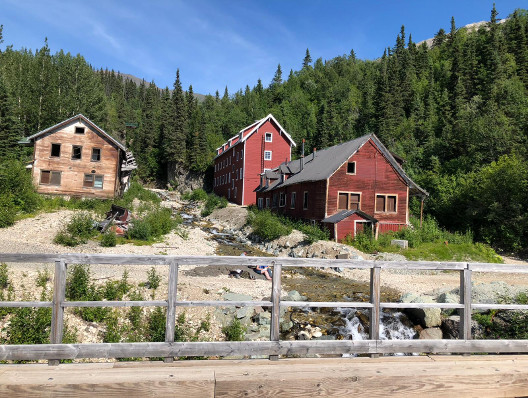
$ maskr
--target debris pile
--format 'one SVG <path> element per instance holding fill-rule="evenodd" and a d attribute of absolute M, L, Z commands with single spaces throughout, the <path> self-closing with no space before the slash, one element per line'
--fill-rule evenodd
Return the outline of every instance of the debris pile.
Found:
<path fill-rule="evenodd" d="M 113 231 L 116 235 L 121 236 L 125 236 L 128 230 L 130 221 L 133 217 L 129 210 L 125 208 L 112 204 L 110 211 L 106 213 L 106 219 L 99 223 L 99 230 L 103 233 L 109 230 Z"/>

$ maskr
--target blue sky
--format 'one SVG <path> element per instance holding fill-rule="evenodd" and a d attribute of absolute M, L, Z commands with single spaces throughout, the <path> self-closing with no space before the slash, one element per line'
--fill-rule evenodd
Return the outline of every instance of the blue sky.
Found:
<path fill-rule="evenodd" d="M 132 74 L 163 87 L 172 85 L 178 67 L 185 90 L 191 83 L 196 93 L 213 94 L 217 89 L 222 94 L 226 84 L 231 94 L 248 84 L 252 88 L 260 77 L 265 87 L 270 83 L 279 62 L 286 77 L 290 69 L 296 70 L 300 68 L 306 49 L 309 48 L 313 59 L 321 57 L 325 60 L 354 50 L 360 59 L 375 59 L 381 55 L 385 47 L 393 45 L 402 23 L 416 42 L 432 37 L 441 28 L 449 30 L 451 16 L 455 16 L 457 26 L 489 19 L 493 0 L 365 0 L 361 1 L 271 0 L 264 1 L 220 0 L 159 1 L 153 0 L 102 1 L 54 0 L 0 0 L 0 24 L 4 25 L 4 46 L 12 44 L 16 50 L 25 47 L 31 49 L 41 48 L 46 36 L 52 53 L 62 49 L 73 54 L 81 53 L 96 69 L 101 67 Z M 500 18 L 505 18 L 516 8 L 528 7 L 528 2 L 521 0 L 495 0 Z"/>

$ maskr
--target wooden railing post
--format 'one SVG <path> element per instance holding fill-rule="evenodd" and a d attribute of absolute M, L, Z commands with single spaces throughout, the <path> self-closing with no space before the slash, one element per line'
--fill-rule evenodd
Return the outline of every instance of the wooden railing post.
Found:
<path fill-rule="evenodd" d="M 66 263 L 62 260 L 55 262 L 54 283 L 52 305 L 52 319 L 50 341 L 53 344 L 61 344 L 62 342 L 64 325 L 64 310 L 63 303 L 65 299 L 66 275 Z M 59 360 L 55 359 L 48 360 L 48 365 L 55 366 L 59 364 Z"/>
<path fill-rule="evenodd" d="M 472 294 L 472 287 L 471 282 L 472 276 L 472 272 L 469 268 L 469 265 L 466 265 L 466 268 L 460 271 L 460 304 L 464 304 L 464 308 L 459 310 L 460 317 L 459 326 L 459 339 L 467 340 L 471 340 L 471 326 L 472 314 L 471 310 Z"/>
<path fill-rule="evenodd" d="M 281 284 L 281 278 L 282 268 L 281 264 L 273 262 L 272 289 L 271 301 L 272 303 L 271 321 L 270 334 L 270 341 L 280 341 L 280 306 Z M 278 360 L 278 355 L 270 355 L 269 358 L 271 360 Z"/>
<path fill-rule="evenodd" d="M 171 261 L 169 270 L 168 287 L 167 310 L 166 317 L 166 321 L 165 342 L 172 343 L 174 342 L 175 325 L 176 317 L 177 286 L 178 278 L 178 264 Z M 174 359 L 173 357 L 165 357 L 164 360 L 165 363 L 172 363 Z"/>
<path fill-rule="evenodd" d="M 370 311 L 370 321 L 369 336 L 370 340 L 379 340 L 380 311 L 380 272 L 381 270 L 379 266 L 375 266 L 371 269 L 370 280 L 370 302 L 373 306 Z M 371 357 L 376 358 L 380 355 L 376 353 L 371 355 Z"/>

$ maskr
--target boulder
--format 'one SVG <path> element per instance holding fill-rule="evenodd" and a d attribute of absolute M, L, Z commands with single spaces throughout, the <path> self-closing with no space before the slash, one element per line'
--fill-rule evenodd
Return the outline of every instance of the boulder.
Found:
<path fill-rule="evenodd" d="M 440 326 L 442 322 L 441 312 L 441 308 L 430 308 L 416 309 L 406 309 L 405 311 L 409 316 L 409 318 L 416 324 L 420 324 L 423 328 L 428 328 Z M 407 294 L 402 297 L 401 301 L 404 303 L 434 303 L 435 301 L 429 296 L 419 296 L 415 294 Z"/>
<path fill-rule="evenodd" d="M 452 315 L 444 319 L 442 323 L 441 327 L 443 334 L 446 339 L 459 339 L 460 316 L 456 315 Z M 471 320 L 471 329 L 472 335 L 474 339 L 479 339 L 484 338 L 484 334 L 485 330 L 484 327 L 474 320 Z"/>
<path fill-rule="evenodd" d="M 429 328 L 423 329 L 420 333 L 419 339 L 428 339 L 426 340 L 442 339 L 443 337 L 443 333 L 441 329 L 437 327 L 432 327 L 434 328 Z"/>
<path fill-rule="evenodd" d="M 253 320 L 259 325 L 270 325 L 271 321 L 271 314 L 268 312 L 261 312 L 253 317 Z"/>

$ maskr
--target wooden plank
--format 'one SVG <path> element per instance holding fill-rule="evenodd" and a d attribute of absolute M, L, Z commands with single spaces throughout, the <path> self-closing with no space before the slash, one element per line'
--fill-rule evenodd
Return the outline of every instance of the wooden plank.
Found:
<path fill-rule="evenodd" d="M 487 272 L 508 273 L 528 273 L 528 267 L 525 265 L 506 264 L 488 263 L 469 263 L 468 265 L 469 269 L 475 272 Z"/>
<path fill-rule="evenodd" d="M 314 302 L 284 301 L 280 302 L 281 307 L 292 307 L 309 308 L 313 307 L 328 308 L 372 308 L 373 305 L 371 303 L 363 302 Z"/>
<path fill-rule="evenodd" d="M 493 309 L 512 310 L 528 310 L 528 305 L 510 304 L 473 304 L 470 306 L 474 309 Z"/>
<path fill-rule="evenodd" d="M 165 342 L 170 343 L 174 342 L 176 314 L 177 285 L 178 279 L 178 263 L 171 263 L 169 270 L 168 289 L 167 310 L 166 319 Z M 164 362 L 168 363 L 173 362 L 174 358 L 172 357 L 164 357 Z"/>
<path fill-rule="evenodd" d="M 525 340 L 458 340 L 453 339 L 449 340 L 378 340 L 376 349 L 381 353 L 387 353 L 404 352 L 402 353 L 421 352 L 438 353 L 442 352 L 461 353 L 495 353 L 528 352 L 528 346 Z"/>
<path fill-rule="evenodd" d="M 270 326 L 270 341 L 274 341 L 278 342 L 280 338 L 280 307 L 281 285 L 282 268 L 280 263 L 275 263 L 273 268 L 272 285 L 272 289 L 271 300 L 272 302 Z M 269 359 L 274 361 L 278 360 L 278 355 L 270 355 Z"/>
<path fill-rule="evenodd" d="M 52 306 L 52 313 L 50 341 L 53 344 L 58 344 L 62 343 L 64 323 L 64 310 L 63 303 L 65 299 L 66 275 L 66 263 L 62 260 L 55 262 L 54 282 Z M 48 364 L 51 366 L 55 366 L 59 364 L 58 359 L 50 359 Z"/>
<path fill-rule="evenodd" d="M 141 307 L 155 306 L 166 307 L 167 305 L 167 301 L 163 300 L 154 300 L 150 301 L 67 301 L 63 303 L 63 307 L 136 307 L 134 306 Z"/>
<path fill-rule="evenodd" d="M 471 338 L 471 323 L 472 315 L 471 308 L 472 294 L 471 275 L 472 271 L 470 269 L 466 269 L 460 272 L 460 303 L 464 305 L 464 308 L 459 310 L 461 322 L 459 324 L 459 339 L 470 340 Z"/>
<path fill-rule="evenodd" d="M 409 309 L 414 308 L 436 308 L 455 309 L 464 308 L 464 304 L 442 303 L 380 303 L 380 307 L 383 308 Z"/>
<path fill-rule="evenodd" d="M 230 301 L 226 300 L 224 301 L 176 301 L 176 306 L 189 307 L 233 307 L 231 306 L 240 307 L 248 307 L 255 306 L 272 307 L 272 301 Z"/>
<path fill-rule="evenodd" d="M 0 301 L 0 307 L 13 308 L 23 308 L 28 307 L 39 308 L 52 307 L 52 302 L 42 301 L 22 301 L 18 302 L 6 301 Z"/>
<path fill-rule="evenodd" d="M 380 307 L 380 274 L 381 268 L 376 267 L 371 269 L 370 280 L 370 302 L 372 306 L 370 310 L 370 320 L 369 335 L 371 340 L 378 340 L 379 338 Z"/>

